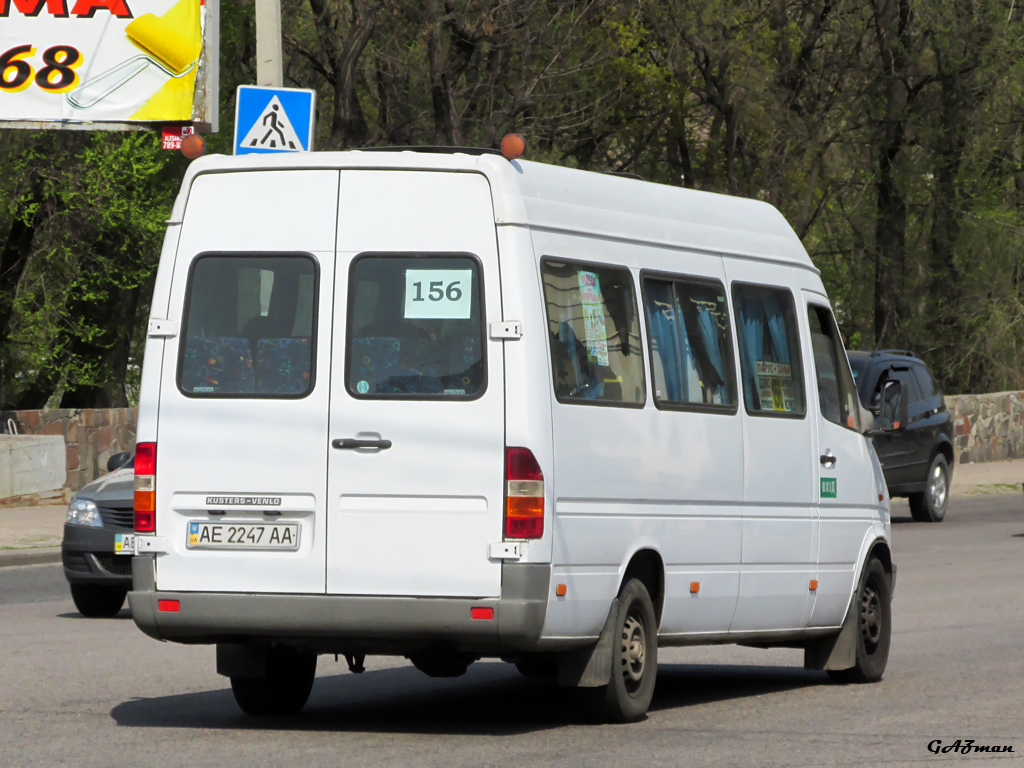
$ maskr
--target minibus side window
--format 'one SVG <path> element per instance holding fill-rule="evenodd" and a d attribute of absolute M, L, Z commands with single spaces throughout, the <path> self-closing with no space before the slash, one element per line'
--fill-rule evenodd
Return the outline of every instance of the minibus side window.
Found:
<path fill-rule="evenodd" d="M 194 260 L 188 279 L 178 374 L 179 389 L 185 396 L 196 398 L 297 398 L 307 396 L 314 386 L 318 271 L 316 261 L 308 255 L 250 256 L 227 254 L 202 254 Z"/>
<path fill-rule="evenodd" d="M 658 407 L 686 406 L 721 407 L 733 410 L 737 403 L 728 310 L 723 287 L 718 283 L 665 278 L 645 277 L 643 281 L 644 297 L 649 332 L 655 400 Z"/>
<path fill-rule="evenodd" d="M 482 395 L 486 388 L 482 287 L 479 263 L 473 256 L 438 254 L 365 254 L 353 260 L 350 275 L 348 303 L 346 386 L 349 394 L 358 399 L 402 398 L 407 399 L 473 399 Z"/>
<path fill-rule="evenodd" d="M 543 259 L 541 266 L 546 305 L 555 395 L 559 401 L 586 404 L 642 406 L 645 401 L 645 385 L 638 315 L 631 272 L 624 268 Z"/>
<path fill-rule="evenodd" d="M 827 420 L 842 426 L 860 431 L 859 414 L 855 387 L 838 331 L 831 312 L 825 307 L 811 304 L 808 308 L 808 316 L 815 367 L 819 403 L 822 416 Z"/>
<path fill-rule="evenodd" d="M 766 416 L 803 417 L 806 413 L 799 341 L 793 297 L 787 289 L 733 283 L 733 296 L 739 345 L 745 407 L 748 413 Z"/>

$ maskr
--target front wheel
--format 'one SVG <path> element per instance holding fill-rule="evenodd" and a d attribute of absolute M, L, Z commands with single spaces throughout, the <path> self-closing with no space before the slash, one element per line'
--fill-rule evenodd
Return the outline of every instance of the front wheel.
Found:
<path fill-rule="evenodd" d="M 913 519 L 919 522 L 939 522 L 943 520 L 947 509 L 949 498 L 950 475 L 947 461 L 944 455 L 940 453 L 933 458 L 927 475 L 925 491 L 920 493 L 911 494 L 908 499 Z"/>
<path fill-rule="evenodd" d="M 868 683 L 880 680 L 886 667 L 891 637 L 891 582 L 882 564 L 875 556 L 866 565 L 852 608 L 857 624 L 855 666 L 844 670 L 829 670 L 828 674 L 834 681 L 844 683 Z"/>
<path fill-rule="evenodd" d="M 638 579 L 632 579 L 624 584 L 619 594 L 614 625 L 617 629 L 612 649 L 611 680 L 607 686 L 578 689 L 581 704 L 589 717 L 600 722 L 624 723 L 638 721 L 646 715 L 652 700 L 657 672 L 657 624 L 652 600 L 643 582 Z"/>
<path fill-rule="evenodd" d="M 254 716 L 290 715 L 299 713 L 307 702 L 315 676 L 317 655 L 304 653 L 288 646 L 278 645 L 267 649 L 266 668 L 265 675 L 260 677 L 230 677 L 231 686 L 236 702 L 245 713 Z"/>
<path fill-rule="evenodd" d="M 73 601 L 76 607 L 83 616 L 91 618 L 107 618 L 115 616 L 123 606 L 128 588 L 89 584 L 71 584 L 70 588 Z"/>

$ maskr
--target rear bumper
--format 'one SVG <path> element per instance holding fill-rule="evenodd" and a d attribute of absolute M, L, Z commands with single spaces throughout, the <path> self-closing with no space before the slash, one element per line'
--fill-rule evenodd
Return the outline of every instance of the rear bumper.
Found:
<path fill-rule="evenodd" d="M 188 643 L 236 642 L 243 638 L 287 642 L 323 652 L 406 653 L 419 648 L 441 645 L 484 654 L 536 648 L 544 621 L 550 580 L 549 564 L 502 564 L 502 598 L 460 598 L 368 597 L 342 595 L 168 592 L 155 590 L 152 555 L 133 557 L 134 588 L 128 597 L 134 621 L 145 633 L 157 639 Z M 471 608 L 493 608 L 493 619 L 472 619 Z M 160 600 L 179 600 L 177 612 L 157 610 Z"/>

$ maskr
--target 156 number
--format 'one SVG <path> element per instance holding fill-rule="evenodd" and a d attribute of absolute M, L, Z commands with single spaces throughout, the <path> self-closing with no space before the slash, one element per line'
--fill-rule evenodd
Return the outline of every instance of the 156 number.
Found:
<path fill-rule="evenodd" d="M 455 302 L 461 300 L 463 293 L 458 280 L 451 283 L 445 289 L 443 281 L 431 281 L 429 285 L 428 294 L 429 300 L 435 302 L 440 301 L 446 298 L 449 301 Z M 425 300 L 422 294 L 422 282 L 414 282 L 415 294 L 413 301 L 423 301 Z"/>
<path fill-rule="evenodd" d="M 52 46 L 42 53 L 42 59 L 44 66 L 37 71 L 25 60 L 34 56 L 36 52 L 35 46 L 26 44 L 13 47 L 0 55 L 0 92 L 14 93 L 23 91 L 34 82 L 48 93 L 65 93 L 76 87 L 80 79 L 76 71 L 83 61 L 82 53 L 76 48 L 68 45 Z"/>

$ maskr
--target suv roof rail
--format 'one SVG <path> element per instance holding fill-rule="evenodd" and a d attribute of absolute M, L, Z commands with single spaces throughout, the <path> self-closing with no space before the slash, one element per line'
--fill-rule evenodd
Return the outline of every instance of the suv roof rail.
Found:
<path fill-rule="evenodd" d="M 871 356 L 874 357 L 880 356 L 885 354 L 905 356 L 915 358 L 919 357 L 913 352 L 908 350 L 890 349 L 886 349 L 884 350 L 875 350 L 871 352 Z"/>

